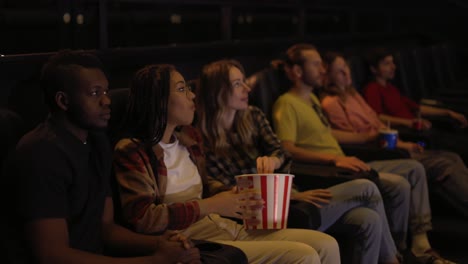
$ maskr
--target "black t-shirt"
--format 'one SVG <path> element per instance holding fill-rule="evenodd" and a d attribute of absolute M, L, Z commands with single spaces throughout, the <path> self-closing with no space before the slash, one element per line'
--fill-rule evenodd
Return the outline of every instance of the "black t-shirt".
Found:
<path fill-rule="evenodd" d="M 67 220 L 70 247 L 94 253 L 101 253 L 103 249 L 101 228 L 103 211 L 105 198 L 111 195 L 109 185 L 111 162 L 111 153 L 107 138 L 104 133 L 89 133 L 86 145 L 64 128 L 55 123 L 53 119 L 49 119 L 23 137 L 18 143 L 9 172 L 16 171 L 16 206 L 15 210 L 21 224 L 31 221 L 47 218 L 63 218 Z"/>

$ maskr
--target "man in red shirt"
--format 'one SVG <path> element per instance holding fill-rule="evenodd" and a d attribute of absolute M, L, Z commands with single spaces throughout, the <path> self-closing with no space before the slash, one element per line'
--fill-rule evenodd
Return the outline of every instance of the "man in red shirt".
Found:
<path fill-rule="evenodd" d="M 368 54 L 368 61 L 371 71 L 374 75 L 374 80 L 367 84 L 363 91 L 363 94 L 368 103 L 377 113 L 382 121 L 387 122 L 393 125 L 400 125 L 410 127 L 414 126 L 419 114 L 423 116 L 446 116 L 457 121 L 463 128 L 468 126 L 468 123 L 464 115 L 448 109 L 432 107 L 424 105 L 420 105 L 408 98 L 402 95 L 398 89 L 389 82 L 394 79 L 396 67 L 393 57 L 390 51 L 383 49 L 376 49 Z M 420 129 L 429 129 L 431 126 L 431 122 L 425 119 L 421 119 Z"/>
<path fill-rule="evenodd" d="M 442 150 L 448 150 L 457 153 L 462 159 L 464 164 L 468 164 L 468 137 L 466 133 L 466 129 L 462 131 L 449 131 L 442 129 L 444 127 L 435 127 L 431 129 L 432 125 L 430 121 L 420 116 L 444 116 L 454 121 L 459 124 L 461 128 L 467 128 L 468 123 L 464 115 L 448 109 L 432 107 L 419 104 L 401 94 L 397 87 L 390 83 L 395 75 L 396 66 L 391 51 L 380 48 L 376 48 L 367 54 L 367 58 L 370 69 L 374 76 L 374 80 L 368 83 L 363 90 L 363 95 L 367 102 L 376 112 L 380 120 L 386 123 L 398 128 L 401 138 L 408 140 L 419 140 L 430 145 L 429 149 Z M 408 127 L 420 130 L 424 130 L 424 133 L 415 133 L 408 130 Z"/>

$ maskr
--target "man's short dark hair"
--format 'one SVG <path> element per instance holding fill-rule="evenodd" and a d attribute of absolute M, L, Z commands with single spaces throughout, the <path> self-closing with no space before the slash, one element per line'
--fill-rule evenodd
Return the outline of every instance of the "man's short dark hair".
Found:
<path fill-rule="evenodd" d="M 287 66 L 292 66 L 296 64 L 302 66 L 304 65 L 305 59 L 302 53 L 302 51 L 307 50 L 317 50 L 315 46 L 310 44 L 304 43 L 300 43 L 294 45 L 287 49 L 286 54 L 285 62 Z"/>
<path fill-rule="evenodd" d="M 377 47 L 368 51 L 366 55 L 365 56 L 366 61 L 370 67 L 372 67 L 377 68 L 379 64 L 385 57 L 394 55 L 393 54 L 393 52 L 389 49 L 382 47 Z"/>
<path fill-rule="evenodd" d="M 40 86 L 43 92 L 45 102 L 51 111 L 56 111 L 58 107 L 55 101 L 55 96 L 58 91 L 68 91 L 73 90 L 79 84 L 77 73 L 80 68 L 93 68 L 102 70 L 104 73 L 104 68 L 102 62 L 92 53 L 80 50 L 62 50 L 51 56 L 42 69 L 40 81 Z"/>

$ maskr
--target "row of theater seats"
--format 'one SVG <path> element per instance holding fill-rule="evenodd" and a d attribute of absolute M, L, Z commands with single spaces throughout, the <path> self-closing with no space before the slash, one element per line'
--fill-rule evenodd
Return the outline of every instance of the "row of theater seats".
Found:
<path fill-rule="evenodd" d="M 304 189 L 327 187 L 352 179 L 354 177 L 347 170 L 335 168 L 331 166 L 315 165 L 311 164 L 307 169 L 300 172 L 295 172 L 295 183 Z M 2 158 L 1 163 L 3 166 L 7 152 L 11 151 L 20 137 L 25 133 L 24 124 L 21 117 L 12 111 L 4 109 L 0 111 L 0 135 L 2 140 Z M 315 229 L 319 227 L 321 223 L 320 216 L 318 210 L 310 204 L 303 203 L 291 205 L 290 210 L 295 217 L 288 220 L 288 226 L 296 228 L 308 228 Z M 126 101 L 128 97 L 128 89 L 116 89 L 109 93 L 113 102 L 112 107 L 113 115 L 109 131 L 112 132 L 118 128 L 120 119 L 125 109 Z M 0 233 L 4 239 L 0 239 L 0 251 L 4 257 L 8 254 L 3 250 L 14 250 L 19 249 L 12 245 L 10 241 L 4 238 L 12 237 L 11 231 L 5 223 L 3 223 L 4 217 L 0 222 Z M 112 187 L 114 195 L 115 214 L 117 223 L 123 224 L 120 217 L 121 213 L 121 208 L 115 181 L 112 181 Z M 5 182 L 5 177 L 15 177 L 12 175 L 0 174 L 0 179 Z M 344 238 L 338 236 L 337 239 L 343 243 L 352 243 L 352 241 L 344 240 Z M 119 252 L 105 252 L 114 256 L 119 256 Z M 369 174 L 369 177 L 375 177 L 377 174 Z M 111 138 L 113 133 L 110 133 Z"/>
<path fill-rule="evenodd" d="M 184 75 L 190 78 L 196 77 L 202 66 L 210 60 L 220 59 L 213 57 L 223 53 L 228 57 L 237 59 L 245 66 L 247 75 L 253 76 L 256 81 L 255 86 L 251 93 L 251 103 L 259 107 L 270 117 L 273 103 L 280 94 L 284 92 L 287 86 L 278 76 L 274 69 L 268 66 L 268 60 L 276 59 L 277 51 L 291 43 L 277 43 L 277 46 L 272 46 L 261 53 L 251 51 L 257 47 L 252 44 L 241 47 L 220 46 L 216 48 L 199 48 L 204 51 L 211 50 L 214 55 L 207 56 L 189 55 L 193 53 L 193 49 L 182 48 L 172 49 L 154 49 L 98 52 L 98 55 L 110 69 L 109 73 L 110 77 L 111 87 L 126 87 L 133 71 L 142 66 L 149 63 L 158 63 L 159 56 L 165 53 L 174 58 L 174 63 Z M 456 86 L 464 82 L 463 75 L 459 74 L 463 69 L 457 61 L 464 59 L 457 46 L 453 44 L 444 43 L 425 47 L 416 45 L 406 46 L 399 46 L 393 49 L 398 69 L 395 82 L 408 96 L 433 96 L 439 94 L 461 94 L 466 92 Z M 10 74 L 8 70 L 16 71 L 6 78 L 18 78 L 14 80 L 4 80 L 10 90 L 7 99 L 7 108 L 16 112 L 24 119 L 26 129 L 31 129 L 44 118 L 47 111 L 40 99 L 38 84 L 40 66 L 47 56 L 40 55 L 30 58 L 32 65 L 27 65 L 23 62 L 10 63 L 10 68 L 5 68 L 6 74 Z M 360 89 L 368 79 L 368 70 L 364 58 L 365 50 L 350 50 L 343 52 L 349 59 L 356 88 Z M 346 153 L 350 155 L 356 155 L 367 161 L 376 157 L 374 153 L 382 150 L 369 151 L 369 147 L 343 146 Z M 379 155 L 383 159 L 402 157 L 408 157 L 407 153 L 399 151 Z M 446 86 L 445 90 L 432 89 L 430 94 L 422 88 L 435 83 Z M 433 74 L 429 71 L 422 71 L 427 68 L 431 68 L 439 74 Z M 23 71 L 29 67 L 33 73 L 29 75 Z M 459 96 L 449 97 L 458 100 L 466 99 Z M 120 104 L 116 98 L 113 104 Z M 115 110 L 112 115 L 120 115 Z M 320 50 L 327 50 L 319 46 Z M 23 70 L 19 76 L 19 70 Z"/>
<path fill-rule="evenodd" d="M 353 174 L 349 171 L 345 169 L 340 169 L 333 166 L 318 165 L 310 164 L 307 169 L 300 171 L 296 171 L 295 183 L 304 189 L 317 188 L 325 188 L 354 178 Z M 7 109 L 0 110 L 0 135 L 2 140 L 1 151 L 1 158 L 0 163 L 3 167 L 6 159 L 7 155 L 15 146 L 20 137 L 26 132 L 23 119 L 17 114 Z M 301 228 L 310 228 L 315 229 L 319 227 L 321 223 L 318 209 L 309 204 L 296 204 L 291 206 L 291 210 L 296 217 L 288 223 L 290 227 Z M 108 131 L 111 139 L 119 127 L 121 119 L 125 109 L 129 91 L 126 87 L 122 89 L 115 89 L 110 92 L 110 96 L 112 100 L 112 116 Z M 122 224 L 120 217 L 120 200 L 117 195 L 115 181 L 112 184 L 114 192 L 114 200 L 116 221 Z M 3 237 L 8 237 L 8 228 L 4 223 L 0 223 L 0 232 Z M 14 177 L 14 175 L 9 175 L 3 174 L 3 168 L 1 168 L 0 179 L 5 182 L 6 177 Z M 373 172 L 361 176 L 375 180 L 377 175 Z M 2 238 L 1 243 L 10 243 Z M 2 248 L 8 248 L 8 245 L 1 245 Z"/>
<path fill-rule="evenodd" d="M 271 67 L 265 67 L 265 69 L 255 72 L 256 82 L 251 94 L 251 103 L 259 107 L 270 117 L 272 104 L 280 94 L 284 92 L 287 87 L 283 84 Z M 20 136 L 24 134 L 25 130 L 35 126 L 30 121 L 27 111 L 19 114 L 6 110 L 0 116 L 0 138 L 2 141 L 0 145 L 1 157 L 0 163 L 3 163 L 6 153 L 13 148 Z M 349 176 L 348 172 L 329 166 L 318 165 L 310 164 L 309 169 L 297 173 L 294 181 L 305 188 L 312 188 L 326 187 L 344 181 L 349 180 Z M 349 155 L 357 156 L 366 161 L 373 159 L 385 159 L 404 158 L 409 157 L 407 152 L 398 150 L 390 151 L 383 151 L 375 147 L 349 146 L 343 146 L 344 151 Z M 112 117 L 109 130 L 111 137 L 117 126 L 118 128 L 119 120 L 125 110 L 126 99 L 128 98 L 128 88 L 121 89 L 112 89 L 110 95 L 112 98 Z M 357 63 L 352 64 L 355 76 L 358 70 L 365 71 L 365 69 L 356 67 L 360 62 L 362 67 L 365 67 L 362 56 L 356 55 L 351 56 Z M 182 68 L 182 72 L 188 69 L 193 72 L 199 72 L 201 62 L 191 64 L 186 62 Z M 310 222 L 309 219 L 317 219 L 316 216 L 307 215 L 304 219 L 307 223 L 291 223 L 300 226 L 317 226 L 318 222 Z M 133 69 L 144 65 L 126 65 L 125 69 Z M 238 58 L 245 66 L 247 59 L 243 60 L 241 56 L 232 56 Z M 26 108 L 29 111 L 38 111 L 34 107 Z M 37 82 L 37 80 L 27 79 L 29 83 Z M 16 99 L 25 99 L 24 96 L 18 95 Z M 38 97 L 26 99 L 38 101 Z M 246 69 L 255 69 L 247 65 Z M 399 63 L 400 71 L 404 68 Z M 397 60 L 402 61 L 400 57 L 396 56 Z M 41 114 L 41 120 L 46 116 Z M 36 89 L 35 94 L 41 93 Z M 131 75 L 128 71 L 125 76 Z M 398 52 L 405 52 L 405 50 L 399 50 Z M 131 53 L 125 56 L 131 57 Z M 2 178 L 8 175 L 1 175 Z"/>
<path fill-rule="evenodd" d="M 276 58 L 293 43 L 285 41 L 270 43 L 251 43 L 226 45 L 216 44 L 204 46 L 182 47 L 163 47 L 100 51 L 95 53 L 101 58 L 108 69 L 111 89 L 127 87 L 132 73 L 141 66 L 152 63 L 173 63 L 184 75 L 188 79 L 196 78 L 202 66 L 212 61 L 222 58 L 233 58 L 239 60 L 245 68 L 248 76 L 267 68 L 270 61 Z M 394 55 L 397 66 L 395 81 L 396 86 L 400 88 L 404 94 L 416 100 L 423 98 L 437 99 L 442 103 L 462 112 L 467 112 L 467 92 L 468 81 L 464 73 L 468 68 L 468 52 L 454 44 L 444 43 L 436 45 L 426 46 L 412 44 L 393 46 L 389 45 L 394 51 Z M 13 110 L 21 115 L 25 119 L 28 128 L 34 127 L 43 117 L 47 111 L 40 99 L 41 95 L 38 85 L 41 67 L 50 54 L 29 54 L 10 57 L 0 58 L 0 107 L 5 107 Z M 349 59 L 356 88 L 360 90 L 369 78 L 369 71 L 364 58 L 366 47 L 361 49 L 349 47 L 345 50 L 336 49 L 326 43 L 316 46 L 323 51 L 331 49 L 343 52 Z"/>
<path fill-rule="evenodd" d="M 174 58 L 174 63 L 184 75 L 190 78 L 196 77 L 196 73 L 200 72 L 201 66 L 211 60 L 216 60 L 215 55 L 205 56 L 197 55 L 187 56 L 193 54 L 193 50 L 182 48 L 175 50 L 166 48 L 161 50 L 157 49 L 116 51 L 99 52 L 98 55 L 110 69 L 111 94 L 123 93 L 124 97 L 113 97 L 113 119 L 111 119 L 111 127 L 115 125 L 113 123 L 123 112 L 123 107 L 117 107 L 125 104 L 125 89 L 111 89 L 115 87 L 126 87 L 131 74 L 138 68 L 149 63 L 156 63 L 160 61 L 159 55 L 167 53 Z M 245 66 L 247 75 L 255 76 L 256 82 L 251 94 L 251 103 L 257 106 L 270 116 L 272 104 L 280 94 L 284 92 L 287 87 L 274 70 L 268 66 L 268 59 L 275 59 L 276 51 L 285 49 L 291 43 L 281 43 L 277 46 L 264 49 L 263 54 L 250 51 L 256 46 L 240 47 L 229 49 L 229 46 L 209 49 L 213 54 L 224 54 L 228 57 L 237 59 Z M 26 129 L 31 129 L 44 118 L 47 111 L 40 99 L 40 92 L 37 84 L 40 66 L 47 56 L 32 57 L 32 65 L 27 65 L 23 62 L 12 63 L 10 69 L 18 72 L 12 78 L 16 76 L 19 80 L 9 80 L 6 84 L 11 84 L 11 92 L 8 96 L 8 108 L 18 113 L 23 118 Z M 408 157 L 408 153 L 400 150 L 384 151 L 372 146 L 342 146 L 347 155 L 357 156 L 366 161 L 373 159 L 388 159 Z M 414 54 L 427 50 L 432 50 L 434 55 L 439 51 L 450 49 L 447 43 L 439 46 L 424 47 L 412 46 L 407 48 L 401 47 L 395 50 L 395 55 L 400 72 L 399 80 L 405 79 L 401 76 L 416 76 L 406 71 L 404 60 L 401 54 L 407 53 Z M 359 87 L 367 79 L 366 74 L 367 70 L 364 61 L 363 52 L 349 52 L 344 52 L 350 59 L 355 82 Z M 19 69 L 24 69 L 31 66 L 35 74 L 28 75 L 23 72 L 18 76 Z M 458 71 L 453 68 L 450 79 L 452 83 L 460 80 L 453 74 Z M 2 129 L 9 133 L 10 129 L 2 125 Z M 2 154 L 5 149 L 2 145 Z M 456 65 L 454 62 L 449 65 Z"/>
<path fill-rule="evenodd" d="M 111 89 L 127 87 L 131 74 L 143 65 L 154 63 L 172 63 L 180 70 L 187 79 L 195 78 L 199 73 L 202 66 L 212 61 L 224 58 L 233 58 L 239 60 L 245 68 L 248 76 L 266 67 L 271 60 L 276 58 L 290 46 L 298 42 L 305 42 L 314 44 L 320 49 L 334 49 L 356 57 L 358 61 L 362 61 L 361 50 L 378 45 L 383 42 L 387 47 L 394 47 L 398 50 L 407 47 L 422 47 L 423 43 L 414 36 L 376 35 L 366 34 L 366 36 L 340 35 L 317 37 L 317 36 L 301 39 L 285 39 L 204 43 L 200 44 L 157 46 L 133 48 L 100 50 L 93 51 L 104 63 L 108 71 Z M 38 86 L 39 77 L 42 65 L 52 53 L 35 53 L 31 54 L 8 55 L 0 58 L 0 107 L 5 107 L 11 109 L 20 114 L 26 120 L 28 128 L 34 127 L 43 117 L 47 112 L 44 105 L 37 99 L 42 96 Z"/>

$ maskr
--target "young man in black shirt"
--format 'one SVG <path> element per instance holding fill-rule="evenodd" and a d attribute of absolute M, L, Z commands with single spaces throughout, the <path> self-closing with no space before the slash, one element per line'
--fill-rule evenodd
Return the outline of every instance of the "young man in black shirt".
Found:
<path fill-rule="evenodd" d="M 108 96 L 108 82 L 99 60 L 93 55 L 80 51 L 63 51 L 51 57 L 43 69 L 41 79 L 41 86 L 51 113 L 46 121 L 24 136 L 17 145 L 9 167 L 10 175 L 14 175 L 12 185 L 15 195 L 12 212 L 25 248 L 30 262 L 39 263 L 200 263 L 199 253 L 187 239 L 174 232 L 167 232 L 161 236 L 148 236 L 134 233 L 113 222 L 113 205 L 110 188 L 111 152 L 104 131 L 110 118 L 110 100 Z M 102 255 L 105 248 L 113 251 L 139 257 L 125 258 L 113 258 Z"/>

